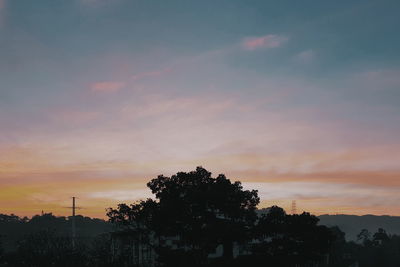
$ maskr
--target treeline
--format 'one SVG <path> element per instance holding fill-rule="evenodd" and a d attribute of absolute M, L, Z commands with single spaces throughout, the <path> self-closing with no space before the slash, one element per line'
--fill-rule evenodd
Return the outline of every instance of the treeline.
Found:
<path fill-rule="evenodd" d="M 13 214 L 9 215 L 4 214 L 0 214 L 0 238 L 3 242 L 3 249 L 6 251 L 11 251 L 16 249 L 19 241 L 29 234 L 44 231 L 54 232 L 55 235 L 69 237 L 71 234 L 71 217 L 55 216 L 51 213 L 44 213 L 40 215 L 36 215 L 31 218 L 25 217 L 20 217 Z M 99 219 L 76 215 L 75 219 L 77 227 L 76 231 L 81 238 L 81 240 L 89 240 L 101 233 L 109 232 L 111 229 L 111 225 L 106 221 Z"/>
<path fill-rule="evenodd" d="M 109 222 L 83 217 L 77 217 L 78 234 L 79 238 L 73 244 L 70 233 L 70 219 L 46 214 L 30 219 L 4 215 L 0 217 L 0 226 L 3 245 L 0 244 L 0 266 L 28 266 L 35 267 L 60 266 L 140 266 L 144 267 L 163 266 L 180 267 L 195 266 L 225 266 L 340 267 L 352 266 L 367 267 L 400 267 L 400 236 L 387 234 L 383 228 L 372 234 L 366 230 L 361 230 L 357 241 L 346 242 L 345 235 L 338 227 L 329 227 L 318 224 L 319 219 L 315 216 L 305 212 L 301 214 L 286 214 L 282 208 L 275 206 L 268 208 L 262 213 L 256 208 L 260 201 L 257 190 L 244 190 L 240 182 L 232 182 L 222 174 L 214 178 L 210 172 L 199 166 L 194 172 L 180 172 L 170 177 L 161 175 L 146 184 L 156 197 L 131 204 L 120 203 L 117 208 L 109 208 L 107 214 Z M 14 247 L 6 246 L 11 229 L 21 229 Z M 82 229 L 87 229 L 85 238 Z"/>
<path fill-rule="evenodd" d="M 13 266 L 36 267 L 58 266 L 62 267 L 73 266 L 107 266 L 107 260 L 103 260 L 110 255 L 110 233 L 112 230 L 112 226 L 109 222 L 99 219 L 80 216 L 75 216 L 78 238 L 75 247 L 72 246 L 71 233 L 71 217 L 55 216 L 51 213 L 44 213 L 30 218 L 13 215 L 0 214 L 0 266 L 4 267 Z M 105 265 L 99 264 L 99 262 L 105 262 Z"/>
<path fill-rule="evenodd" d="M 93 236 L 83 242 L 78 237 L 75 249 L 71 248 L 70 225 L 67 224 L 67 233 L 59 231 L 45 223 L 38 223 L 32 232 L 26 232 L 18 238 L 13 249 L 5 249 L 4 244 L 11 235 L 2 235 L 0 239 L 0 266 L 31 266 L 58 266 L 62 267 L 83 266 L 103 267 L 108 266 L 123 266 L 123 262 L 113 258 L 111 247 L 112 235 L 107 232 Z M 382 228 L 375 233 L 371 233 L 366 230 L 361 230 L 358 236 L 358 241 L 346 242 L 344 233 L 337 227 L 329 228 L 334 238 L 325 257 L 328 263 L 319 265 L 334 267 L 352 266 L 356 263 L 361 267 L 389 267 L 400 266 L 400 236 L 387 234 Z M 254 246 L 254 255 L 241 256 L 234 260 L 236 266 L 284 266 L 275 264 L 282 263 L 283 259 L 292 254 L 294 247 L 277 239 L 271 238 L 271 242 L 259 243 Z M 282 219 L 283 210 L 275 206 L 267 210 L 272 213 L 263 215 L 264 219 L 260 220 L 261 224 L 257 231 L 263 231 L 265 236 L 276 236 L 287 227 L 289 222 L 284 223 Z M 0 229 L 9 224 L 27 223 L 27 220 L 16 216 L 0 214 Z M 51 220 L 66 220 L 62 217 L 56 217 L 50 214 L 34 216 L 40 221 L 45 222 L 52 216 Z M 223 259 L 216 259 L 208 264 L 222 265 Z M 95 219 L 94 222 L 102 224 L 101 220 Z M 308 257 L 307 253 L 313 252 L 312 248 L 303 256 Z M 285 215 L 289 221 L 290 215 Z M 262 255 L 267 251 L 268 255 Z"/>

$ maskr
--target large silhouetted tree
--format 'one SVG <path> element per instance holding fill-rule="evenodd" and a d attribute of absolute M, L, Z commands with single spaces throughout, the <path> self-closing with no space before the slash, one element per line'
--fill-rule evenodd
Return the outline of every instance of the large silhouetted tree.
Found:
<path fill-rule="evenodd" d="M 221 173 L 214 179 L 206 169 L 198 166 L 194 172 L 180 172 L 170 177 L 161 175 L 151 181 L 147 184 L 158 201 L 147 200 L 130 206 L 123 204 L 116 209 L 110 209 L 108 215 L 111 221 L 123 223 L 137 227 L 143 227 L 143 225 L 155 232 L 157 236 L 175 237 L 177 247 L 172 250 L 168 247 L 164 247 L 159 251 L 161 260 L 174 264 L 202 263 L 206 261 L 208 254 L 214 251 L 218 245 L 223 245 L 223 256 L 228 260 L 233 258 L 233 242 L 246 242 L 250 237 L 249 233 L 257 217 L 255 210 L 259 202 L 259 198 L 256 190 L 244 190 L 240 182 L 232 182 Z M 178 262 L 171 262 L 172 258 L 178 259 Z M 167 257 L 172 255 L 175 257 Z"/>

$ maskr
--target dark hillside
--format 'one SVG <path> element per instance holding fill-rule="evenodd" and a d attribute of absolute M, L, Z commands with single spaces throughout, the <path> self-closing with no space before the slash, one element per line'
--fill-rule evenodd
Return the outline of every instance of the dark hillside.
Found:
<path fill-rule="evenodd" d="M 385 216 L 365 215 L 361 216 L 351 215 L 322 215 L 317 217 L 320 219 L 320 224 L 330 226 L 338 226 L 342 231 L 346 233 L 346 240 L 356 240 L 358 235 L 362 229 L 366 229 L 373 233 L 377 231 L 379 227 L 385 229 L 388 234 L 393 234 L 400 235 L 400 217 L 396 216 Z"/>

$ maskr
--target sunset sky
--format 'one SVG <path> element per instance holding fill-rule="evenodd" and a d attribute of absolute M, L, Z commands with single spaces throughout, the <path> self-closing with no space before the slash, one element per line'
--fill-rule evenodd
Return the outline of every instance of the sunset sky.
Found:
<path fill-rule="evenodd" d="M 296 199 L 299 212 L 305 210 L 313 213 L 376 214 L 400 215 L 400 2 L 396 0 L 281 1 L 209 0 L 0 0 L 0 213 L 32 216 L 43 211 L 67 216 L 72 195 L 78 197 L 79 214 L 104 218 L 106 208 L 122 202 L 130 203 L 151 196 L 145 183 L 159 174 L 171 175 L 179 171 L 190 171 L 201 165 L 216 175 L 223 173 L 232 180 L 241 180 L 246 189 L 258 189 L 262 201 L 260 207 L 279 205 L 289 210 L 291 201 Z"/>

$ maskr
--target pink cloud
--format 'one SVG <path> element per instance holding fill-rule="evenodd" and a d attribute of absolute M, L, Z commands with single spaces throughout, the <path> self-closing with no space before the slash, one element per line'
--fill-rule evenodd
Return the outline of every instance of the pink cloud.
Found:
<path fill-rule="evenodd" d="M 97 82 L 90 85 L 91 91 L 94 92 L 99 92 L 110 93 L 118 91 L 125 86 L 125 83 L 123 82 L 112 82 L 107 81 L 103 82 Z"/>
<path fill-rule="evenodd" d="M 275 48 L 280 46 L 288 40 L 288 38 L 284 36 L 276 35 L 274 35 L 270 34 L 272 35 L 267 35 L 259 37 L 255 37 L 245 38 L 243 42 L 243 48 L 247 50 L 254 50 L 262 48 Z"/>

